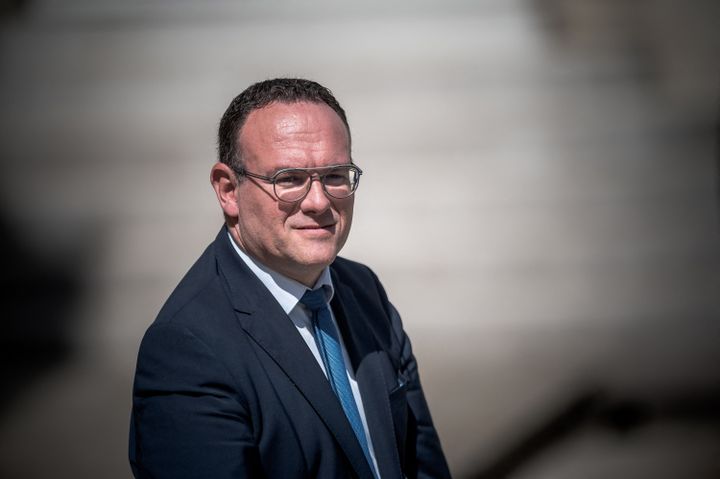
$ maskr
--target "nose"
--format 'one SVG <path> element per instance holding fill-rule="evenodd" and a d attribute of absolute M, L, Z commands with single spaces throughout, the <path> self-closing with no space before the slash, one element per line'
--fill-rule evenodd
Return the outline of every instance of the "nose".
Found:
<path fill-rule="evenodd" d="M 330 201 L 323 188 L 322 181 L 316 176 L 310 177 L 310 188 L 308 192 L 301 202 L 300 205 L 301 210 L 306 213 L 313 213 L 317 214 L 326 211 L 330 206 Z"/>

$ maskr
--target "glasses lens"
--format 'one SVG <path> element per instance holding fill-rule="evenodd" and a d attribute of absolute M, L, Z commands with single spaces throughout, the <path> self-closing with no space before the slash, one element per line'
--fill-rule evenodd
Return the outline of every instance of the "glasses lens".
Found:
<path fill-rule="evenodd" d="M 290 202 L 298 200 L 304 196 L 308 190 L 308 183 L 310 179 L 310 174 L 303 170 L 287 170 L 280 173 L 275 177 L 274 186 L 276 195 L 280 200 Z"/>
<path fill-rule="evenodd" d="M 301 200 L 309 191 L 312 174 L 310 171 L 303 169 L 292 169 L 279 172 L 274 178 L 274 191 L 279 200 L 287 202 L 293 202 Z M 352 195 L 357 187 L 360 175 L 358 169 L 352 166 L 338 166 L 329 169 L 320 175 L 320 180 L 326 193 L 335 198 L 340 199 L 348 197 Z M 312 168 L 309 170 L 316 170 Z"/>
<path fill-rule="evenodd" d="M 323 176 L 323 184 L 326 192 L 331 196 L 338 198 L 345 198 L 353 194 L 358 184 L 359 176 L 357 169 L 350 166 L 343 166 L 333 168 Z"/>

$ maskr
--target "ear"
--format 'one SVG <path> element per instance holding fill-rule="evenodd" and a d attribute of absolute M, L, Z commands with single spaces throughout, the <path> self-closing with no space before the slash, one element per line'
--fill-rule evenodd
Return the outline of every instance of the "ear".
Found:
<path fill-rule="evenodd" d="M 211 169 L 210 181 L 222 209 L 227 219 L 237 220 L 238 215 L 238 211 L 236 191 L 237 184 L 235 174 L 228 165 L 218 162 Z"/>

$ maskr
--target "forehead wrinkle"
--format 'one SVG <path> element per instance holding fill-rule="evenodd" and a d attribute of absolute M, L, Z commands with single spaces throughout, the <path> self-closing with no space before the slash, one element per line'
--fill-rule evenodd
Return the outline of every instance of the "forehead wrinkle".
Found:
<path fill-rule="evenodd" d="M 277 123 L 271 141 L 275 150 L 290 153 L 290 157 L 294 151 L 298 153 L 303 157 L 306 152 L 319 153 L 323 153 L 331 157 L 344 156 L 349 156 L 347 140 L 341 144 L 335 145 L 324 134 L 324 129 L 316 119 L 312 118 L 303 118 L 298 121 L 293 121 L 297 119 L 287 119 Z M 343 138 L 347 138 L 343 129 Z"/>
<path fill-rule="evenodd" d="M 344 163 L 349 159 L 350 153 L 349 135 L 345 126 L 335 112 L 325 106 L 331 114 L 332 122 L 327 116 L 323 117 L 315 114 L 314 110 L 322 105 L 311 103 L 296 103 L 291 105 L 277 104 L 272 104 L 267 107 L 251 112 L 247 121 L 240 131 L 241 147 L 248 159 L 256 156 L 252 146 L 271 145 L 271 149 L 277 152 L 287 152 L 281 157 L 275 157 L 275 161 L 282 163 L 291 163 L 295 160 L 302 160 L 306 153 L 323 153 L 323 157 L 338 158 L 339 163 Z M 327 131 L 340 135 L 345 140 L 336 145 L 332 141 L 328 141 Z M 280 114 L 267 114 L 275 108 L 280 108 Z"/>
<path fill-rule="evenodd" d="M 295 113 L 291 115 L 287 115 L 279 121 L 275 123 L 275 127 L 273 133 L 274 141 L 280 143 L 284 140 L 286 141 L 295 139 L 299 141 L 310 142 L 315 142 L 318 135 L 322 134 L 323 130 L 323 126 L 319 120 L 312 116 Z"/>

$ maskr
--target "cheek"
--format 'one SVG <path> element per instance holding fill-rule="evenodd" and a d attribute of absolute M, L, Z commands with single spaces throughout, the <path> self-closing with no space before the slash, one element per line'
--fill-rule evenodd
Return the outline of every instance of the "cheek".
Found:
<path fill-rule="evenodd" d="M 278 208 L 276 204 L 268 204 L 260 202 L 254 205 L 248 205 L 247 216 L 256 236 L 263 239 L 267 243 L 282 243 L 286 234 L 288 214 Z"/>
<path fill-rule="evenodd" d="M 279 209 L 278 203 L 270 199 L 266 193 L 258 190 L 249 191 L 238 199 L 238 209 L 245 218 L 247 223 L 253 223 L 268 228 L 274 223 L 284 220 L 285 213 Z"/>
<path fill-rule="evenodd" d="M 340 205 L 338 210 L 340 215 L 344 219 L 348 228 L 352 220 L 353 215 L 354 203 L 351 198 L 348 203 L 344 205 Z"/>
<path fill-rule="evenodd" d="M 271 221 L 269 217 L 270 213 L 267 208 L 259 198 L 252 194 L 247 194 L 240 197 L 238 203 L 239 216 L 238 221 L 239 227 L 243 230 L 245 234 L 254 238 L 263 237 L 268 237 L 266 230 L 270 229 Z"/>

